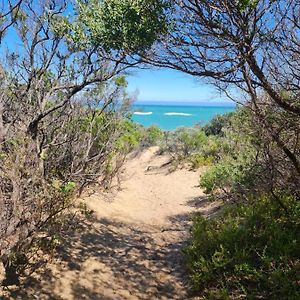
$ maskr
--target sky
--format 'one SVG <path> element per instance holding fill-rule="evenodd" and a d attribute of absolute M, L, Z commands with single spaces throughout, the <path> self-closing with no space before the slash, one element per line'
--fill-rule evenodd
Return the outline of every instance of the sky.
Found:
<path fill-rule="evenodd" d="M 233 103 L 218 91 L 213 86 L 199 82 L 192 76 L 186 75 L 178 71 L 166 69 L 155 70 L 151 69 L 147 69 L 145 70 L 137 70 L 127 77 L 129 92 L 133 93 L 137 91 L 137 102 L 146 102 L 165 103 L 180 102 L 195 103 L 199 104 L 204 103 L 222 104 L 227 103 Z"/>
<path fill-rule="evenodd" d="M 167 69 L 136 69 L 130 71 L 130 74 L 126 76 L 128 83 L 128 89 L 129 93 L 137 95 L 137 103 L 148 103 L 167 104 L 172 103 L 203 104 L 207 105 L 211 104 L 216 105 L 225 105 L 233 103 L 212 86 L 196 80 L 195 77 L 188 75 L 178 71 Z M 16 34 L 13 30 L 10 30 L 1 45 L 2 52 L 5 49 L 10 49 L 14 48 L 18 52 L 18 38 Z"/>
<path fill-rule="evenodd" d="M 145 103 L 150 102 L 166 104 L 177 103 L 181 103 L 202 104 L 225 105 L 233 103 L 225 95 L 221 95 L 219 91 L 212 86 L 196 80 L 195 77 L 183 73 L 178 71 L 167 69 L 135 69 L 126 77 L 128 82 L 128 89 L 130 93 L 137 95 L 137 102 Z M 13 49 L 16 51 L 23 51 L 18 48 L 18 37 L 14 30 L 11 28 L 7 33 L 1 45 L 2 52 L 5 49 Z"/>

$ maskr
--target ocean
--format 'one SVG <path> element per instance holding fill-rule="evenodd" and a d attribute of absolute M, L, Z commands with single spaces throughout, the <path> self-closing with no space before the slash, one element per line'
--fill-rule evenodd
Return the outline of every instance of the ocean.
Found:
<path fill-rule="evenodd" d="M 179 127 L 190 127 L 196 125 L 204 125 L 208 122 L 215 116 L 234 111 L 236 106 L 232 105 L 191 105 L 177 104 L 173 105 L 141 104 L 135 104 L 133 107 L 133 120 L 138 123 L 142 125 L 147 127 L 152 125 L 156 125 L 160 128 L 164 130 L 173 130 Z"/>

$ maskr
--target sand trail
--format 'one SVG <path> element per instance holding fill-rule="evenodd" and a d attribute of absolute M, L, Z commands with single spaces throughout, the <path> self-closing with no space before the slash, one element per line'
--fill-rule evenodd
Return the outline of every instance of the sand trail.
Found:
<path fill-rule="evenodd" d="M 187 299 L 188 282 L 181 250 L 188 238 L 190 225 L 190 213 L 197 211 L 209 213 L 217 207 L 206 200 L 198 185 L 200 171 L 195 172 L 184 169 L 169 173 L 169 157 L 165 155 L 161 156 L 156 155 L 156 147 L 146 150 L 126 162 L 122 176 L 122 182 L 120 190 L 104 194 L 97 192 L 83 199 L 88 207 L 94 211 L 94 221 L 91 225 L 80 230 L 71 231 L 69 235 L 65 237 L 64 243 L 59 250 L 57 259 L 47 264 L 46 270 L 30 279 L 24 289 L 14 295 L 14 299 L 62 299 L 66 300 L 89 299 L 117 300 L 138 299 Z"/>

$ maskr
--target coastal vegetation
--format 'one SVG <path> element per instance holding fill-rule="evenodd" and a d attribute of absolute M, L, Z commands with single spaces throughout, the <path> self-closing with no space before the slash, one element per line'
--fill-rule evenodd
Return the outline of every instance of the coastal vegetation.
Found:
<path fill-rule="evenodd" d="M 234 113 L 216 117 L 204 127 L 180 128 L 171 132 L 164 132 L 153 142 L 160 147 L 159 153 L 167 152 L 170 156 L 170 171 L 186 167 L 196 169 L 201 167 L 203 171 L 198 182 L 211 201 L 223 201 L 223 210 L 210 220 L 196 213 L 193 218 L 192 241 L 184 250 L 187 267 L 190 272 L 192 289 L 199 296 L 210 299 L 262 298 L 275 299 L 297 299 L 300 295 L 299 279 L 300 257 L 299 189 L 296 172 L 292 174 L 292 168 L 288 161 L 269 136 L 263 136 L 263 132 L 250 104 L 238 108 Z M 298 129 L 300 125 L 295 117 L 293 127 L 287 126 L 286 137 L 290 136 L 290 130 Z M 271 113 L 273 117 L 270 121 L 275 125 L 279 120 Z M 290 139 L 286 145 L 294 142 Z"/>
<path fill-rule="evenodd" d="M 200 179 L 200 185 L 214 198 L 222 198 L 230 210 L 212 220 L 204 220 L 200 217 L 195 219 L 192 233 L 193 241 L 186 251 L 188 263 L 194 287 L 200 296 L 213 299 L 261 298 L 268 299 L 299 299 L 299 208 L 300 158 L 299 135 L 300 130 L 299 117 L 300 110 L 299 99 L 299 3 L 295 1 L 270 1 L 266 0 L 252 1 L 201 1 L 185 0 L 176 2 L 174 7 L 175 25 L 163 42 L 153 49 L 148 62 L 153 65 L 167 67 L 178 70 L 198 78 L 204 78 L 243 106 L 232 118 L 229 124 L 222 129 L 221 144 L 217 159 L 214 164 Z"/>
<path fill-rule="evenodd" d="M 96 182 L 104 188 L 109 188 L 111 181 L 118 173 L 126 156 L 133 148 L 137 142 L 133 135 L 129 134 L 134 126 L 129 117 L 128 110 L 132 97 L 126 93 L 126 80 L 122 74 L 130 65 L 129 54 L 133 51 L 143 51 L 150 46 L 163 27 L 158 25 L 162 11 L 157 11 L 157 15 L 151 14 L 151 0 L 145 7 L 141 1 L 134 5 L 128 16 L 128 24 L 116 35 L 112 35 L 113 29 L 109 28 L 109 19 L 100 18 L 104 21 L 99 23 L 99 16 L 104 16 L 108 12 L 112 13 L 117 5 L 115 20 L 119 19 L 122 12 L 129 4 L 107 1 L 102 3 L 79 1 L 74 5 L 64 1 L 25 1 L 8 1 L 2 3 L 0 35 L 2 43 L 7 43 L 8 49 L 2 51 L 0 74 L 1 79 L 0 108 L 0 260 L 5 270 L 5 277 L 2 284 L 6 286 L 19 283 L 19 276 L 29 274 L 38 264 L 43 252 L 54 249 L 58 241 L 60 232 L 78 222 L 74 198 L 88 185 Z M 145 15 L 136 39 L 132 39 L 132 22 L 139 13 Z M 119 39 L 121 33 L 130 30 L 122 44 Z M 149 19 L 153 24 L 153 29 L 149 31 Z M 84 207 L 76 209 L 85 214 Z M 72 16 L 68 16 L 70 10 L 74 11 Z M 144 41 L 145 37 L 148 43 L 146 48 Z M 146 27 L 148 35 L 144 35 Z M 16 42 L 12 42 L 11 35 Z"/>
<path fill-rule="evenodd" d="M 184 251 L 194 294 L 209 299 L 298 299 L 300 295 L 300 142 L 300 71 L 299 2 L 292 0 L 225 1 L 193 0 L 169 1 L 147 0 L 103 0 L 77 1 L 75 5 L 62 1 L 11 0 L 1 6 L 0 38 L 3 43 L 8 35 L 15 36 L 19 47 L 11 46 L 1 53 L 0 78 L 0 259 L 5 270 L 4 286 L 19 284 L 19 275 L 26 275 L 39 266 L 39 258 L 45 253 L 52 253 L 57 245 L 60 233 L 72 226 L 89 213 L 83 205 L 79 206 L 74 199 L 90 184 L 98 183 L 103 189 L 109 189 L 113 179 L 119 172 L 129 152 L 158 144 L 161 153 L 168 152 L 172 159 L 172 166 L 206 167 L 199 180 L 199 185 L 212 201 L 223 201 L 223 210 L 210 219 L 195 214 L 191 231 L 192 239 Z M 171 68 L 207 81 L 240 104 L 235 112 L 214 118 L 208 125 L 191 128 L 180 128 L 172 132 L 164 132 L 155 126 L 144 128 L 132 122 L 129 111 L 132 98 L 126 91 L 126 70 L 137 66 Z"/>
<path fill-rule="evenodd" d="M 299 282 L 299 252 L 300 240 L 298 187 L 295 181 L 297 175 L 291 177 L 291 170 L 288 166 L 286 159 L 272 142 L 261 135 L 262 131 L 248 107 L 244 107 L 237 110 L 230 118 L 230 125 L 223 127 L 222 134 L 217 137 L 219 140 L 218 155 L 212 166 L 200 177 L 200 185 L 212 200 L 221 199 L 224 203 L 224 208 L 219 215 L 211 219 L 205 219 L 201 216 L 195 216 L 192 231 L 192 242 L 185 250 L 187 265 L 191 273 L 191 280 L 194 289 L 205 298 L 214 299 L 256 298 L 281 299 L 297 299 L 300 293 Z"/>

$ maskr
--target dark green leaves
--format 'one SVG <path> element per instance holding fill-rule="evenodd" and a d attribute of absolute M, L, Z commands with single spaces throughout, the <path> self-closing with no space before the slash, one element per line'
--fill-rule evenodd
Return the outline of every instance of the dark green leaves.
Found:
<path fill-rule="evenodd" d="M 241 10 L 245 10 L 247 8 L 253 8 L 258 4 L 259 0 L 238 0 L 238 4 L 239 4 Z"/>
<path fill-rule="evenodd" d="M 91 0 L 87 2 L 78 2 L 78 16 L 73 28 L 73 37 L 75 42 L 89 43 L 98 47 L 103 47 L 106 51 L 113 50 L 124 50 L 127 52 L 132 52 L 143 51 L 149 48 L 157 39 L 159 35 L 167 31 L 167 23 L 165 15 L 166 10 L 169 6 L 166 1 L 160 0 Z"/>

